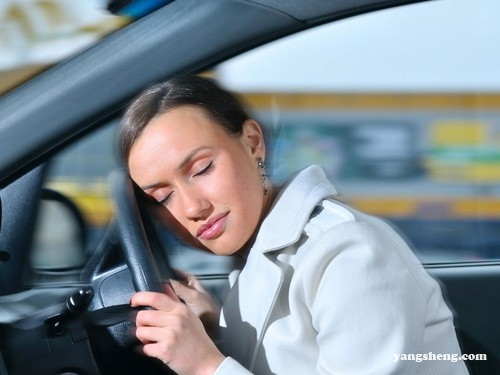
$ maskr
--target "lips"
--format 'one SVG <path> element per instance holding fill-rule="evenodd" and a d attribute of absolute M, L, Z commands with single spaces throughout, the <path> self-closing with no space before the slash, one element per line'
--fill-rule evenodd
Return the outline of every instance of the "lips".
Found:
<path fill-rule="evenodd" d="M 197 237 L 200 239 L 207 240 L 214 239 L 220 236 L 222 233 L 229 213 L 228 212 L 221 214 L 214 217 L 200 227 L 197 232 Z"/>

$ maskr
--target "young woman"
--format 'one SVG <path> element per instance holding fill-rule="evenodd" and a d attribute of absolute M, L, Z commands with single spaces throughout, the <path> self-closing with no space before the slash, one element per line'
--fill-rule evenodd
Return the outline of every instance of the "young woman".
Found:
<path fill-rule="evenodd" d="M 121 151 L 133 181 L 162 207 L 160 211 L 168 227 L 188 244 L 221 255 L 239 254 L 246 261 L 241 270 L 230 275 L 231 288 L 220 314 L 219 325 L 220 345 L 216 345 L 205 329 L 217 319 L 218 311 L 196 279 L 190 276 L 188 283 L 174 282 L 164 293 L 140 292 L 134 295 L 131 302 L 132 306 L 150 306 L 154 309 L 140 311 L 136 319 L 136 335 L 143 344 L 144 354 L 161 360 L 178 374 L 228 374 L 467 374 L 463 361 L 400 361 L 398 354 L 448 354 L 455 359 L 461 353 L 454 331 L 452 316 L 442 297 L 438 283 L 429 276 L 403 240 L 383 221 L 354 210 L 335 200 L 335 189 L 318 166 L 312 166 L 299 173 L 280 189 L 273 187 L 268 178 L 265 165 L 266 151 L 263 133 L 258 123 L 247 114 L 237 98 L 210 81 L 196 76 L 181 76 L 156 85 L 142 93 L 130 106 L 124 117 L 120 132 Z"/>

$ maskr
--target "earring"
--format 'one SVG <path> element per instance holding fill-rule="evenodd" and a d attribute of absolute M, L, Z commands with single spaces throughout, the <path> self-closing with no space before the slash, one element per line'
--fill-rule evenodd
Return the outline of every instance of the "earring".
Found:
<path fill-rule="evenodd" d="M 267 195 L 268 191 L 267 186 L 268 177 L 264 160 L 260 157 L 257 158 L 258 166 L 260 171 L 262 182 L 263 187 L 264 191 L 264 195 Z"/>

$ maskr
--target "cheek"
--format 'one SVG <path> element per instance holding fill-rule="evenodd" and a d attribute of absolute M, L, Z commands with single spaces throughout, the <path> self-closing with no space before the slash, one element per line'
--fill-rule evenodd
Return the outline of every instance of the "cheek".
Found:
<path fill-rule="evenodd" d="M 229 196 L 238 197 L 238 200 L 243 201 L 249 198 L 254 199 L 259 196 L 259 187 L 261 184 L 258 173 L 254 167 L 248 160 L 242 160 L 232 159 L 228 164 L 228 168 L 221 168 L 217 177 L 217 180 L 220 184 L 220 189 L 225 191 Z"/>
<path fill-rule="evenodd" d="M 161 211 L 156 214 L 160 219 L 161 223 L 183 243 L 193 247 L 199 248 L 203 248 L 203 245 L 194 237 L 190 234 L 189 230 L 166 209 L 162 207 Z"/>
<path fill-rule="evenodd" d="M 232 171 L 230 177 L 226 181 L 221 189 L 221 193 L 240 214 L 247 223 L 256 226 L 261 214 L 263 198 L 262 182 L 258 173 L 253 165 L 242 163 L 238 163 Z"/>

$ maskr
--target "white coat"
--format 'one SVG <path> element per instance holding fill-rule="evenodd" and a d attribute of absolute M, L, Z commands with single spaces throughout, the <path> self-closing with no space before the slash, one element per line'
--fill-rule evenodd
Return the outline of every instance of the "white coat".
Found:
<path fill-rule="evenodd" d="M 221 314 L 221 333 L 224 353 L 228 356 L 216 371 L 216 375 L 271 374 L 283 375 L 338 374 L 426 374 L 453 375 L 468 374 L 463 361 L 444 360 L 396 361 L 394 355 L 409 354 L 435 354 L 461 355 L 454 331 L 452 314 L 443 299 L 439 284 L 428 275 L 409 247 L 384 221 L 356 211 L 334 200 L 335 190 L 319 167 L 312 166 L 298 174 L 280 193 L 262 225 L 242 271 L 234 277 Z"/>

